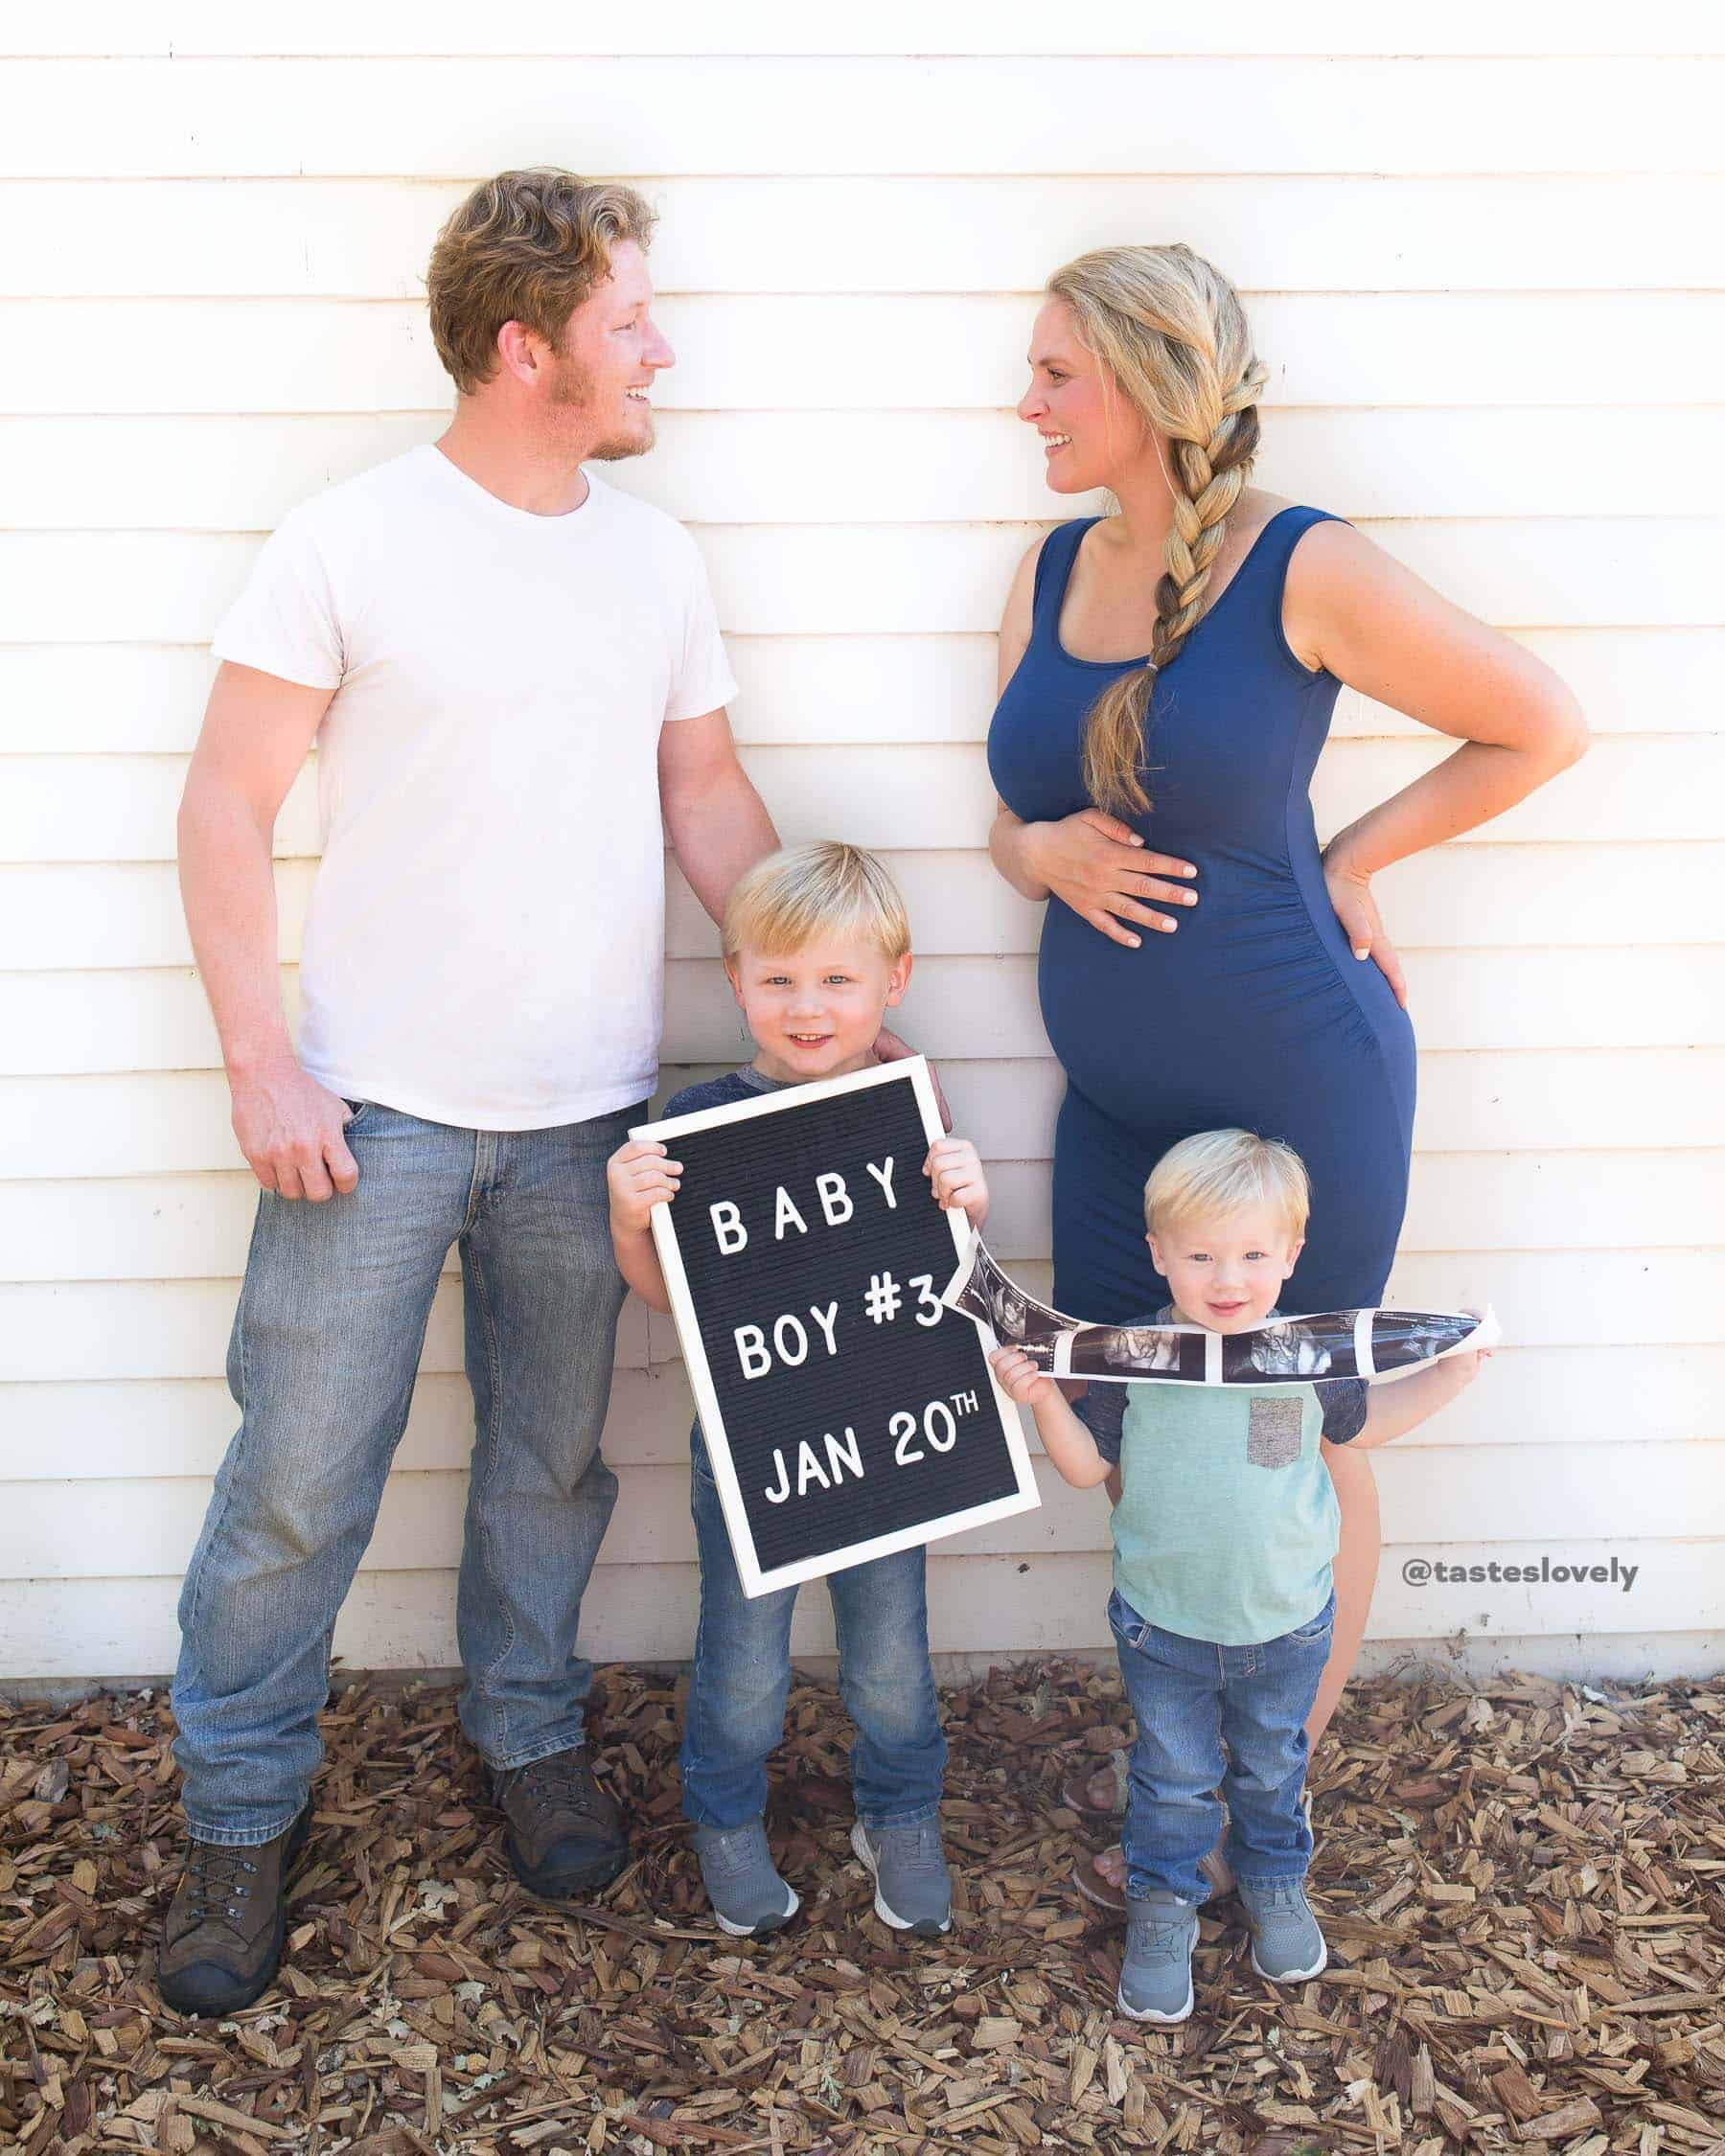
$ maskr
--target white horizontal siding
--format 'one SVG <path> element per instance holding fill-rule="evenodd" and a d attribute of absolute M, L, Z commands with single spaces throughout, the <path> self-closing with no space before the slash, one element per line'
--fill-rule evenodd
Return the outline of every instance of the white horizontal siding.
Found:
<path fill-rule="evenodd" d="M 1418 449 L 1445 429 L 1467 473 L 1511 485 L 1529 463 L 1533 485 L 1553 466 L 1558 485 L 1582 486 L 1550 446 L 1583 406 L 1635 415 L 1645 431 L 1636 466 L 1617 470 L 1611 434 L 1598 444 L 1581 515 L 1613 507 L 1597 490 L 1658 478 L 1662 434 L 1712 401 L 1725 345 L 1725 298 L 1707 292 L 1248 293 L 1256 348 L 1270 369 L 1265 408 L 1290 414 L 1266 443 L 1265 485 L 1294 481 L 1338 445 L 1333 407 L 1385 406 L 1357 422 L 1372 447 L 1315 493 L 1341 508 L 1381 514 L 1348 486 L 1383 489 L 1406 478 L 1451 476 Z M 951 474 L 959 491 L 932 515 L 988 514 L 963 488 L 1004 489 L 1017 463 L 1039 483 L 1032 505 L 1011 496 L 1011 516 L 1046 513 L 1033 443 L 1008 411 L 1023 392 L 1029 310 L 1023 295 L 668 295 L 656 310 L 678 361 L 655 386 L 655 406 L 671 415 L 654 458 L 611 475 L 662 495 L 692 483 L 720 491 L 715 512 L 683 494 L 678 513 L 748 520 L 751 494 L 797 477 L 788 459 L 811 446 L 826 456 L 892 433 L 895 478 L 911 493 L 886 510 L 888 519 L 916 514 L 915 491 Z M 217 300 L 10 300 L 0 304 L 0 409 L 12 415 L 168 415 L 180 426 L 80 427 L 80 449 L 111 443 L 107 477 L 129 493 L 98 496 L 108 523 L 149 480 L 196 484 L 200 472 L 177 470 L 173 449 L 228 443 L 292 491 L 264 497 L 265 523 L 311 491 L 437 432 L 447 390 L 421 297 L 367 303 L 235 297 Z M 1638 407 L 1633 388 L 1648 349 L 1680 346 L 1689 361 L 1664 410 Z M 842 462 L 816 516 L 853 516 Z M 9 429 L 8 465 L 28 456 L 32 435 Z M 243 415 L 298 416 L 297 425 L 246 425 Z M 116 370 L 104 340 L 124 336 L 129 363 Z M 1562 514 L 1564 501 L 1536 493 L 1534 514 Z M 816 369 L 785 357 L 813 350 L 833 355 Z M 1446 416 L 1445 407 L 1483 407 L 1475 424 Z M 34 433 L 50 458 L 60 436 L 44 425 Z M 1468 514 L 1420 495 L 1424 514 Z M 821 434 L 821 415 L 854 415 Z"/>
<path fill-rule="evenodd" d="M 787 830 L 818 831 L 886 850 L 981 848 L 996 800 L 980 745 L 777 745 L 745 746 L 744 761 L 770 809 Z M 1681 735 L 1600 743 L 1581 763 L 1490 824 L 1454 841 L 1459 850 L 1532 843 L 1716 841 L 1725 835 L 1725 747 L 1717 736 Z M 171 860 L 174 850 L 174 816 L 186 771 L 183 758 L 113 756 L 68 758 L 23 756 L 8 760 L 0 815 L 0 862 Z M 1326 835 L 1441 761 L 1445 744 L 1428 731 L 1415 739 L 1345 739 L 1330 743 L 1320 762 L 1312 795 L 1320 833 Z M 278 852 L 309 858 L 318 851 L 314 784 L 309 769 L 290 791 L 278 823 Z"/>
<path fill-rule="evenodd" d="M 1545 174 L 1473 173 L 1439 179 L 1340 174 L 1007 174 L 902 178 L 800 176 L 791 190 L 767 177 L 636 175 L 662 217 L 652 250 L 656 288 L 677 299 L 731 294 L 763 308 L 784 295 L 1034 294 L 1053 264 L 1094 246 L 1141 241 L 1147 232 L 1180 231 L 1249 293 L 1657 293 L 1717 287 L 1725 261 L 1725 177 L 1662 171 Z M 0 295 L 22 297 L 414 299 L 434 235 L 469 182 L 303 178 L 33 180 L 0 177 L 10 242 L 0 260 Z M 1564 352 L 1560 368 L 1544 355 L 1552 398 L 1563 399 L 1570 365 L 1588 366 L 1587 355 Z M 1519 378 L 1541 355 L 1508 351 L 1500 363 Z M 379 381 L 365 408 L 389 408 L 399 385 Z M 1346 365 L 1346 356 L 1308 354 L 1301 364 Z M 87 218 L 98 187 L 103 217 Z M 708 363 L 687 351 L 678 365 Z"/>
<path fill-rule="evenodd" d="M 1694 1538 L 1725 1533 L 1725 1441 L 1650 1444 L 1638 1441 L 1587 1447 L 1574 1479 L 1552 1479 L 1549 1448 L 1499 1443 L 1489 1456 L 1498 1528 L 1485 1543 L 1518 1541 L 1518 1525 L 1536 1515 L 1553 1542 L 1596 1536 L 1601 1508 L 1625 1540 L 1676 1517 L 1690 1521 Z M 185 1568 L 210 1498 L 205 1478 L 123 1478 L 101 1480 L 35 1480 L 14 1484 L 0 1519 L 0 1577 L 104 1577 L 103 1552 L 133 1539 L 166 1570 Z M 371 1571 L 453 1571 L 459 1562 L 466 1489 L 462 1472 L 398 1469 L 391 1477 L 364 1566 Z M 1450 1450 L 1431 1446 L 1387 1453 L 1378 1466 L 1385 1540 L 1392 1548 L 1445 1545 L 1479 1537 L 1478 1507 Z M 687 1564 L 696 1554 L 685 1462 L 622 1467 L 618 1507 L 606 1540 L 610 1567 Z M 1036 1463 L 1041 1506 L 955 1537 L 941 1554 L 1006 1555 L 1090 1552 L 1107 1503 L 1094 1491 L 1074 1489 L 1043 1458 Z"/>
<path fill-rule="evenodd" d="M 1405 953 L 1409 991 L 1429 1051 L 1725 1045 L 1725 944 L 1684 949 L 1417 951 Z M 0 1075 L 90 1074 L 122 1070 L 195 1070 L 220 1067 L 214 1026 L 196 976 L 188 970 L 0 975 Z M 999 956 L 980 961 L 928 956 L 917 966 L 901 1010 L 908 1033 L 933 1057 L 1026 1058 L 1048 1053 L 1039 1010 L 1034 958 Z M 715 960 L 672 960 L 667 966 L 665 1053 L 679 1062 L 723 1062 L 744 1046 L 740 1017 L 722 965 Z M 281 974 L 289 1013 L 297 1012 L 297 968 L 284 967 Z"/>
<path fill-rule="evenodd" d="M 1569 1639 L 1569 1669 L 1595 1670 L 1618 1636 L 1635 1635 L 1640 1651 L 1619 1674 L 1638 1678 L 1668 1656 L 1684 1667 L 1692 1645 L 1717 1642 L 1695 1619 L 1714 1604 L 1716 1542 L 1573 1538 L 1552 1550 L 1538 1543 L 1505 1542 L 1488 1552 L 1502 1564 L 1537 1564 L 1542 1555 L 1582 1566 L 1637 1565 L 1641 1571 L 1628 1594 L 1619 1585 L 1412 1588 L 1401 1578 L 1405 1550 L 1387 1547 L 1373 1611 L 1373 1637 L 1389 1640 L 1446 1640 L 1462 1632 L 1490 1643 Z M 940 1652 L 994 1662 L 1003 1655 L 1106 1650 L 1110 1561 L 1103 1553 L 952 1557 L 935 1548 L 929 1563 L 929 1630 Z M 179 1576 L 124 1575 L 0 1586 L 0 1630 L 19 1664 L 39 1673 L 72 1668 L 145 1674 L 172 1669 L 179 1648 L 174 1620 Z M 458 1665 L 450 1573 L 360 1571 L 334 1632 L 334 1653 L 349 1667 L 448 1669 Z M 583 1614 L 583 1650 L 595 1660 L 686 1661 L 698 1612 L 698 1574 L 693 1565 L 606 1566 L 597 1571 Z M 828 1599 L 816 1587 L 800 1594 L 790 1640 L 797 1657 L 831 1656 L 835 1641 Z"/>
<path fill-rule="evenodd" d="M 1423 1053 L 1420 1058 L 1415 1151 L 1638 1150 L 1655 1137 L 1661 1147 L 1711 1147 L 1722 1141 L 1725 1050 L 1663 1049 Z M 172 1072 L 0 1080 L 0 1176 L 18 1180 L 144 1177 L 237 1169 L 241 1163 L 229 1127 L 226 1088 L 218 1072 Z M 943 1081 L 967 1127 L 991 1159 L 1021 1159 L 1046 1149 L 1063 1082 L 1050 1058 L 941 1061 Z M 662 1069 L 661 1094 L 722 1067 L 671 1065 Z"/>
<path fill-rule="evenodd" d="M 1635 1343 L 1505 1347 L 1493 1358 L 1490 1386 L 1470 1388 L 1442 1418 L 1407 1434 L 1385 1457 L 1413 1450 L 1498 1449 L 1511 1433 L 1515 1447 L 1542 1447 L 1560 1467 L 1547 1471 L 1584 1489 L 1591 1451 L 1568 1458 L 1558 1448 L 1685 1444 L 1725 1439 L 1725 1345 L 1678 1345 L 1650 1358 Z M 214 1476 L 232 1433 L 235 1412 L 223 1380 L 214 1377 L 80 1378 L 0 1384 L 0 1412 L 15 1441 L 9 1454 L 9 1479 L 16 1482 Z M 618 1469 L 686 1463 L 692 1401 L 680 1363 L 615 1370 L 605 1452 Z M 459 1470 L 467 1461 L 473 1438 L 471 1394 L 459 1372 L 426 1369 L 420 1381 L 396 1464 L 402 1470 Z M 1463 1503 L 1489 1461 L 1450 1464 L 1458 1479 L 1456 1502 Z M 1029 1449 L 1042 1450 L 1031 1426 Z"/>
<path fill-rule="evenodd" d="M 1060 172 L 1143 174 L 1148 161 L 1168 173 L 1548 173 L 1598 170 L 1603 145 L 1623 172 L 1709 172 L 1725 68 L 1717 57 L 1551 56 L 1496 58 L 1151 57 L 847 57 L 840 61 L 757 54 L 713 57 L 357 58 L 19 60 L 11 67 L 15 105 L 0 146 L 0 174 L 21 177 L 372 175 L 441 178 L 569 157 L 575 128 L 586 169 L 626 175 Z"/>
<path fill-rule="evenodd" d="M 1653 413 L 1609 408 L 1388 411 L 1326 408 L 1289 410 L 1276 427 L 1257 472 L 1264 487 L 1300 501 L 1319 495 L 1349 518 L 1531 516 L 1684 516 L 1701 488 L 1725 488 L 1725 413 L 1715 407 Z M 663 415 L 655 455 L 618 477 L 621 485 L 685 518 L 770 523 L 1037 520 L 1048 511 L 1041 450 L 1029 428 L 1003 412 L 673 411 Z M 296 502 L 440 433 L 442 415 L 101 418 L 43 417 L 0 420 L 0 448 L 15 524 L 45 530 L 253 530 L 273 526 Z M 1725 306 L 1717 320 L 1710 384 L 1725 374 Z"/>
<path fill-rule="evenodd" d="M 909 525 L 696 525 L 724 631 L 746 636 L 984 633 L 997 629 L 1002 594 L 1033 533 L 1022 526 L 973 523 Z M 1687 517 L 1456 520 L 1427 523 L 1361 521 L 1363 530 L 1414 571 L 1482 616 L 1505 628 L 1676 628 L 1715 626 L 1720 519 L 1699 514 Z M 261 540 L 247 535 L 172 532 L 0 533 L 0 642 L 205 642 L 244 581 Z"/>
<path fill-rule="evenodd" d="M 1415 1307 L 1453 1308 L 1484 1289 L 1509 1319 L 1516 1342 L 1530 1345 L 1705 1344 L 1715 1338 L 1725 1279 L 1725 1254 L 1678 1249 L 1659 1251 L 1596 1250 L 1401 1253 L 1392 1272 L 1390 1299 Z M 68 1282 L 0 1285 L 0 1383 L 58 1382 L 74 1373 L 88 1380 L 222 1376 L 238 1282 L 231 1277 L 183 1280 Z M 435 1295 L 422 1368 L 457 1372 L 462 1366 L 460 1299 L 455 1280 L 446 1277 Z M 621 1367 L 645 1368 L 659 1364 L 676 1356 L 671 1324 L 631 1303 L 616 1354 Z M 1046 1296 L 1047 1268 L 1026 1253 L 1021 1261 L 1024 1276 Z"/>
<path fill-rule="evenodd" d="M 1647 1249 L 1682 1248 L 1691 1240 L 1697 1217 L 1725 1218 L 1725 1150 L 1592 1153 L 1581 1176 L 1571 1154 L 1484 1156 L 1473 1153 L 1416 1155 L 1401 1248 L 1407 1252 L 1447 1251 L 1484 1252 L 1599 1249 L 1625 1237 Z M 236 1276 L 242 1273 L 256 1204 L 256 1185 L 242 1169 L 231 1173 L 155 1178 L 41 1180 L 0 1184 L 0 1280 L 112 1281 Z M 1049 1255 L 1048 1131 L 1031 1133 L 1044 1158 L 1021 1160 L 1004 1153 L 959 1066 L 951 1066 L 947 1090 L 966 1131 L 994 1157 L 989 1241 L 998 1253 L 1043 1259 Z"/>
<path fill-rule="evenodd" d="M 461 0 L 424 0 L 410 11 L 352 5 L 352 0 L 305 0 L 267 31 L 270 53 L 292 56 L 564 56 L 897 55 L 910 49 L 951 55 L 1685 55 L 1719 49 L 1717 15 L 1706 0 L 1666 0 L 1647 24 L 1592 0 L 1528 0 L 1508 11 L 1493 0 L 1450 0 L 1442 10 L 1386 13 L 1358 0 L 1311 0 L 1293 17 L 1279 0 L 1240 0 L 1217 20 L 1144 9 L 1137 0 L 1097 0 L 1065 17 L 1052 16 L 1041 0 L 993 0 L 985 11 L 955 0 L 876 0 L 865 15 L 811 11 L 798 0 L 741 0 L 718 10 L 707 0 L 668 0 L 625 19 L 571 11 L 562 0 L 522 0 L 495 18 L 479 17 Z M 259 50 L 258 33 L 220 0 L 87 0 L 73 15 L 54 18 L 19 12 L 0 24 L 0 55 L 248 57 Z"/>
<path fill-rule="evenodd" d="M 996 1243 L 1047 1292 L 1049 1142 L 1061 1087 L 1035 1007 L 1036 916 L 986 861 L 994 627 L 1012 566 L 1058 504 L 1011 412 L 1042 277 L 1087 245 L 1182 236 L 1235 276 L 1269 368 L 1262 482 L 1344 514 L 1458 601 L 1521 637 L 1575 686 L 1597 734 L 1587 761 L 1499 823 L 1382 876 L 1379 896 L 1407 962 L 1421 1051 L 1413 1193 L 1392 1295 L 1414 1304 L 1493 1298 L 1509 1343 L 1455 1409 L 1379 1458 L 1388 1545 L 1371 1633 L 1384 1642 L 1470 1634 L 1680 1663 L 1719 1637 L 1725 1449 L 1725 1012 L 1718 505 L 1725 477 L 1725 180 L 1705 172 L 1724 69 L 1714 10 L 1455 5 L 1400 11 L 1247 0 L 1213 21 L 1106 0 L 1071 13 L 886 0 L 857 20 L 766 0 L 724 10 L 675 0 L 625 27 L 531 0 L 490 22 L 446 0 L 387 11 L 310 0 L 266 34 L 208 0 L 92 5 L 68 17 L 15 11 L 0 28 L 11 110 L 0 147 L 0 1675 L 160 1672 L 173 1663 L 176 1581 L 234 1419 L 222 1366 L 252 1204 L 173 889 L 173 813 L 211 671 L 205 643 L 265 533 L 298 498 L 436 432 L 447 400 L 419 299 L 430 236 L 479 172 L 543 159 L 634 176 L 662 211 L 653 264 L 678 365 L 661 383 L 658 450 L 608 474 L 689 521 L 707 557 L 742 689 L 733 717 L 750 768 L 787 836 L 833 832 L 886 850 L 917 922 L 919 963 L 904 1020 L 992 1164 Z M 629 1306 L 606 1440 L 624 1492 L 586 1612 L 590 1653 L 686 1655 L 695 1601 L 683 1472 L 689 1403 L 671 1326 Z M 355 1663 L 447 1667 L 470 1408 L 453 1271 L 438 1288 L 413 1417 L 336 1648 Z M 1046 1507 L 933 1554 L 930 1603 L 936 1648 L 962 1655 L 1104 1645 L 1103 1509 L 1044 1470 Z M 742 1052 L 708 923 L 672 872 L 666 1089 Z M 1345 694 L 1315 791 L 1325 833 L 1431 766 L 1444 746 L 1399 714 Z M 1530 1557 L 1551 1547 L 1641 1567 L 1635 1585 L 1409 1587 L 1406 1553 Z M 283 974 L 289 995 L 317 838 L 310 772 L 279 829 Z M 820 1595 L 798 1609 L 798 1652 L 832 1649 Z"/>
<path fill-rule="evenodd" d="M 1623 908 L 1623 889 L 1631 887 L 1673 946 L 1718 941 L 1725 892 L 1725 840 L 1611 842 L 1608 838 L 1526 845 L 1496 844 L 1491 836 L 1468 850 L 1434 849 L 1385 871 L 1377 885 L 1392 912 L 1402 949 L 1637 945 L 1644 935 L 1642 921 Z M 0 973 L 189 966 L 193 959 L 173 868 L 168 861 L 106 861 L 0 863 Z M 981 849 L 886 850 L 883 854 L 917 926 L 917 950 L 922 956 L 1033 952 L 1043 909 L 1011 892 Z M 717 929 L 670 861 L 667 949 L 675 958 L 710 957 L 718 952 Z M 284 961 L 296 960 L 314 862 L 304 858 L 280 860 L 276 873 L 280 950 Z"/>
<path fill-rule="evenodd" d="M 849 636 L 839 651 L 827 637 L 729 635 L 726 642 L 741 687 L 732 723 L 744 744 L 787 745 L 982 741 L 994 701 L 995 638 L 980 631 Z M 202 644 L 117 642 L 0 644 L 0 753 L 190 752 L 215 668 Z M 1562 675 L 1584 704 L 1595 735 L 1718 731 L 1718 681 L 1725 677 L 1725 632 L 1715 628 L 1614 629 L 1583 625 L 1563 629 L 1517 629 L 1518 638 Z M 1339 696 L 1331 738 L 1425 735 L 1415 722 L 1347 690 Z"/>

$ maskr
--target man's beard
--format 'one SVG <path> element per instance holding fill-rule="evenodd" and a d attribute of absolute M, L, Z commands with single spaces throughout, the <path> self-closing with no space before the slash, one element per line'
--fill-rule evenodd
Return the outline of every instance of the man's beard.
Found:
<path fill-rule="evenodd" d="M 590 409 L 596 398 L 591 374 L 572 356 L 560 353 L 552 388 L 551 403 L 573 416 Z M 655 446 L 656 432 L 651 408 L 644 404 L 640 407 L 645 429 L 642 436 L 611 435 L 585 447 L 582 461 L 619 461 L 645 453 Z"/>

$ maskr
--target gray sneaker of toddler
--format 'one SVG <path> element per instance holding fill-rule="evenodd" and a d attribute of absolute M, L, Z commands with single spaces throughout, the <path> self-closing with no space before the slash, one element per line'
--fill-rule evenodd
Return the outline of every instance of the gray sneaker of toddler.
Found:
<path fill-rule="evenodd" d="M 1327 1964 L 1327 1947 L 1300 1882 L 1254 1885 L 1239 1880 L 1236 1891 L 1252 1936 L 1251 1961 L 1257 1974 L 1276 1983 L 1295 1983 L 1317 1976 Z"/>
<path fill-rule="evenodd" d="M 762 1820 L 758 1817 L 732 1830 L 697 1826 L 693 1838 L 702 1879 L 720 1928 L 731 1937 L 757 1937 L 777 1929 L 794 1915 L 799 1906 L 797 1894 L 775 1869 Z"/>
<path fill-rule="evenodd" d="M 1194 1998 L 1190 1964 L 1198 1931 L 1197 1905 L 1162 1889 L 1154 1889 L 1144 1898 L 1127 1898 L 1128 1938 L 1116 1995 L 1118 2010 L 1135 2021 L 1163 2024 L 1183 2023 L 1192 2012 Z"/>
<path fill-rule="evenodd" d="M 937 1823 L 870 1827 L 858 1821 L 852 1829 L 852 1849 L 875 1880 L 875 1914 L 890 1928 L 926 1938 L 945 1934 L 951 1924 L 951 1880 Z"/>

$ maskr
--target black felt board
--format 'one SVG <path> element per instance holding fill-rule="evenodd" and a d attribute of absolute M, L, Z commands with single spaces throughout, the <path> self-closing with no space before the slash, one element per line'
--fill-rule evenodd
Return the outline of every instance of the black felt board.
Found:
<path fill-rule="evenodd" d="M 928 1539 L 981 1506 L 1019 1511 L 1037 1502 L 1014 1411 L 993 1386 L 978 1327 L 937 1302 L 954 1263 L 954 1233 L 921 1170 L 930 1143 L 909 1064 L 864 1085 L 807 1088 L 650 1129 L 683 1165 L 679 1195 L 661 1214 L 673 1233 L 682 1282 L 665 1266 L 711 1455 L 729 1460 L 753 1558 L 751 1567 L 727 1502 L 744 1584 L 793 1569 L 801 1577 L 857 1561 L 860 1547 L 898 1537 L 898 1548 Z M 875 1322 L 868 1310 L 871 1280 L 890 1275 L 901 1298 L 896 1316 Z M 841 1176 L 851 1217 L 830 1226 L 816 1179 Z M 748 1235 L 744 1249 L 725 1253 L 710 1208 L 730 1205 Z M 807 1353 L 793 1365 L 776 1351 L 775 1325 L 792 1317 L 799 1322 Z M 781 1185 L 807 1227 L 774 1234 Z M 751 1326 L 750 1365 L 770 1355 L 766 1374 L 747 1376 L 737 1328 Z M 891 1161 L 892 1207 L 867 1166 Z M 805 1442 L 832 1486 L 806 1471 Z M 835 1354 L 812 1308 L 830 1313 Z M 801 1343 L 787 1326 L 783 1344 L 795 1356 Z"/>

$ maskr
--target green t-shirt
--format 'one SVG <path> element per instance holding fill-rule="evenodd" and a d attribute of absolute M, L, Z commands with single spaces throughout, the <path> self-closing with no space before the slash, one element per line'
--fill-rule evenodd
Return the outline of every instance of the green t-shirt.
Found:
<path fill-rule="evenodd" d="M 1331 1562 L 1339 1541 L 1340 1511 L 1320 1439 L 1346 1440 L 1364 1421 L 1365 1386 L 1348 1381 L 1324 1386 L 1209 1387 L 1144 1383 L 1092 1384 L 1076 1411 L 1111 1457 L 1116 1425 L 1124 1492 L 1113 1514 L 1115 1586 L 1140 1618 L 1184 1637 L 1228 1645 L 1260 1644 L 1306 1624 L 1322 1611 L 1331 1592 Z"/>

